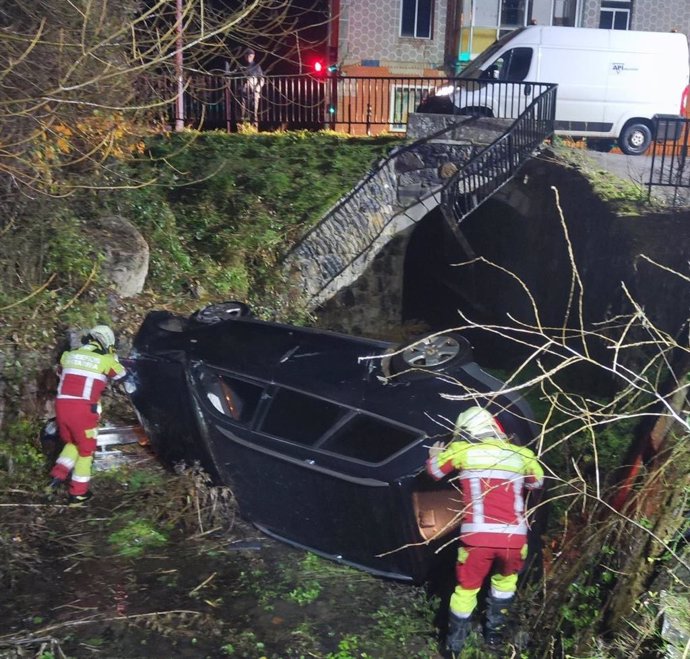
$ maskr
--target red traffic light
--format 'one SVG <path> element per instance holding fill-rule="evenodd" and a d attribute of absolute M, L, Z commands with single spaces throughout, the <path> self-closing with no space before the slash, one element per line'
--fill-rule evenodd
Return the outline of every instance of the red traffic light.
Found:
<path fill-rule="evenodd" d="M 324 72 L 325 68 L 323 62 L 319 60 L 316 60 L 313 64 L 313 69 L 316 74 L 320 74 Z"/>

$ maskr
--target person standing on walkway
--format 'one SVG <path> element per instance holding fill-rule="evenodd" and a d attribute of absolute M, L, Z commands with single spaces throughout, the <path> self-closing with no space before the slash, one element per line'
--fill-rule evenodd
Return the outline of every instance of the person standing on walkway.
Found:
<path fill-rule="evenodd" d="M 451 443 L 444 447 L 443 442 L 437 442 L 430 448 L 426 471 L 435 481 L 456 473 L 462 495 L 462 518 L 456 575 L 457 585 L 451 597 L 446 649 L 453 653 L 460 653 L 470 630 L 471 616 L 477 604 L 477 595 L 489 573 L 491 586 L 486 604 L 485 641 L 495 649 L 503 643 L 510 608 L 514 600 L 519 572 L 522 568 L 527 554 L 527 522 L 525 516 L 524 490 L 539 488 L 543 485 L 543 470 L 533 451 L 528 448 L 512 444 L 497 419 L 488 410 L 474 405 L 457 417 Z"/>
<path fill-rule="evenodd" d="M 69 480 L 69 505 L 81 505 L 91 498 L 90 484 L 93 455 L 97 447 L 97 437 L 100 414 L 100 398 L 109 380 L 119 381 L 126 377 L 126 370 L 115 353 L 115 336 L 109 326 L 99 325 L 92 328 L 82 340 L 82 347 L 62 353 L 58 372 L 60 377 L 55 408 L 58 431 L 64 446 L 50 473 L 52 479 L 46 490 L 49 495 L 55 492 L 59 486 Z"/>
<path fill-rule="evenodd" d="M 248 121 L 258 127 L 258 115 L 261 96 L 261 91 L 265 83 L 265 79 L 263 71 L 259 63 L 255 61 L 255 51 L 248 47 L 243 54 L 244 60 L 243 71 L 244 79 L 242 87 L 241 112 L 241 119 L 243 122 Z"/>

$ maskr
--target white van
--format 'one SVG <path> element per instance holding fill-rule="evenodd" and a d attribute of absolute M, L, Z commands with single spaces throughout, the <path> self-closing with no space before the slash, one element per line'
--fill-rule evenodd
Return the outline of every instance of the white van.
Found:
<path fill-rule="evenodd" d="M 655 114 L 674 115 L 685 114 L 684 101 L 689 75 L 688 41 L 684 34 L 544 26 L 529 26 L 511 32 L 484 51 L 461 73 L 461 79 L 521 82 L 525 84 L 502 87 L 502 94 L 514 94 L 516 98 L 512 104 L 502 99 L 501 107 L 512 106 L 513 119 L 531 100 L 532 89 L 528 83 L 558 83 L 555 132 L 563 135 L 616 139 L 625 154 L 640 154 L 646 151 L 652 140 L 652 118 Z M 498 112 L 496 96 L 500 86 L 496 86 L 494 92 L 478 89 L 476 84 L 459 84 L 436 91 L 436 97 L 430 97 L 427 108 L 420 107 L 419 111 L 443 112 L 445 94 L 445 111 L 464 114 L 482 113 L 491 116 L 507 116 Z"/>

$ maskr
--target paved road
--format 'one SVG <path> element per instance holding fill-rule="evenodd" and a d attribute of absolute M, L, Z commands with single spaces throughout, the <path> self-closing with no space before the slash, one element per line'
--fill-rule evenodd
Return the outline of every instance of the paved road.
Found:
<path fill-rule="evenodd" d="M 605 153 L 586 150 L 587 157 L 594 161 L 602 168 L 622 178 L 627 178 L 633 182 L 646 188 L 649 182 L 652 162 L 652 156 L 630 156 L 620 153 Z M 655 186 L 651 189 L 653 197 L 666 204 L 676 206 L 690 206 L 690 188 L 679 188 Z M 659 171 L 661 163 L 661 158 L 657 157 L 654 170 Z M 684 177 L 687 185 L 688 179 L 688 172 Z"/>

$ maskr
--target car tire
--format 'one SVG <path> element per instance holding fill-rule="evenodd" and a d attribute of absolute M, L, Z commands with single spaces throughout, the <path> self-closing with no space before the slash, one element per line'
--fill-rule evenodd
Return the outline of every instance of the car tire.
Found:
<path fill-rule="evenodd" d="M 640 120 L 633 120 L 624 126 L 618 139 L 618 145 L 622 152 L 627 155 L 640 155 L 647 151 L 652 141 L 652 130 L 648 124 Z"/>
<path fill-rule="evenodd" d="M 483 106 L 469 106 L 460 109 L 457 114 L 465 116 L 491 118 L 494 116 L 491 109 Z"/>
<path fill-rule="evenodd" d="M 438 334 L 432 334 L 421 338 L 400 349 L 399 353 L 392 356 L 390 366 L 393 374 L 408 372 L 427 372 L 432 373 L 443 372 L 448 369 L 468 363 L 473 360 L 471 344 L 461 335 L 453 332 Z"/>
<path fill-rule="evenodd" d="M 417 113 L 442 114 L 456 114 L 456 110 L 449 96 L 438 96 L 430 95 L 420 103 L 416 110 Z"/>
<path fill-rule="evenodd" d="M 192 314 L 191 319 L 196 322 L 203 324 L 213 324 L 240 317 L 247 317 L 252 315 L 250 307 L 242 302 L 234 301 L 229 301 L 221 303 L 212 304 L 202 308 Z"/>

